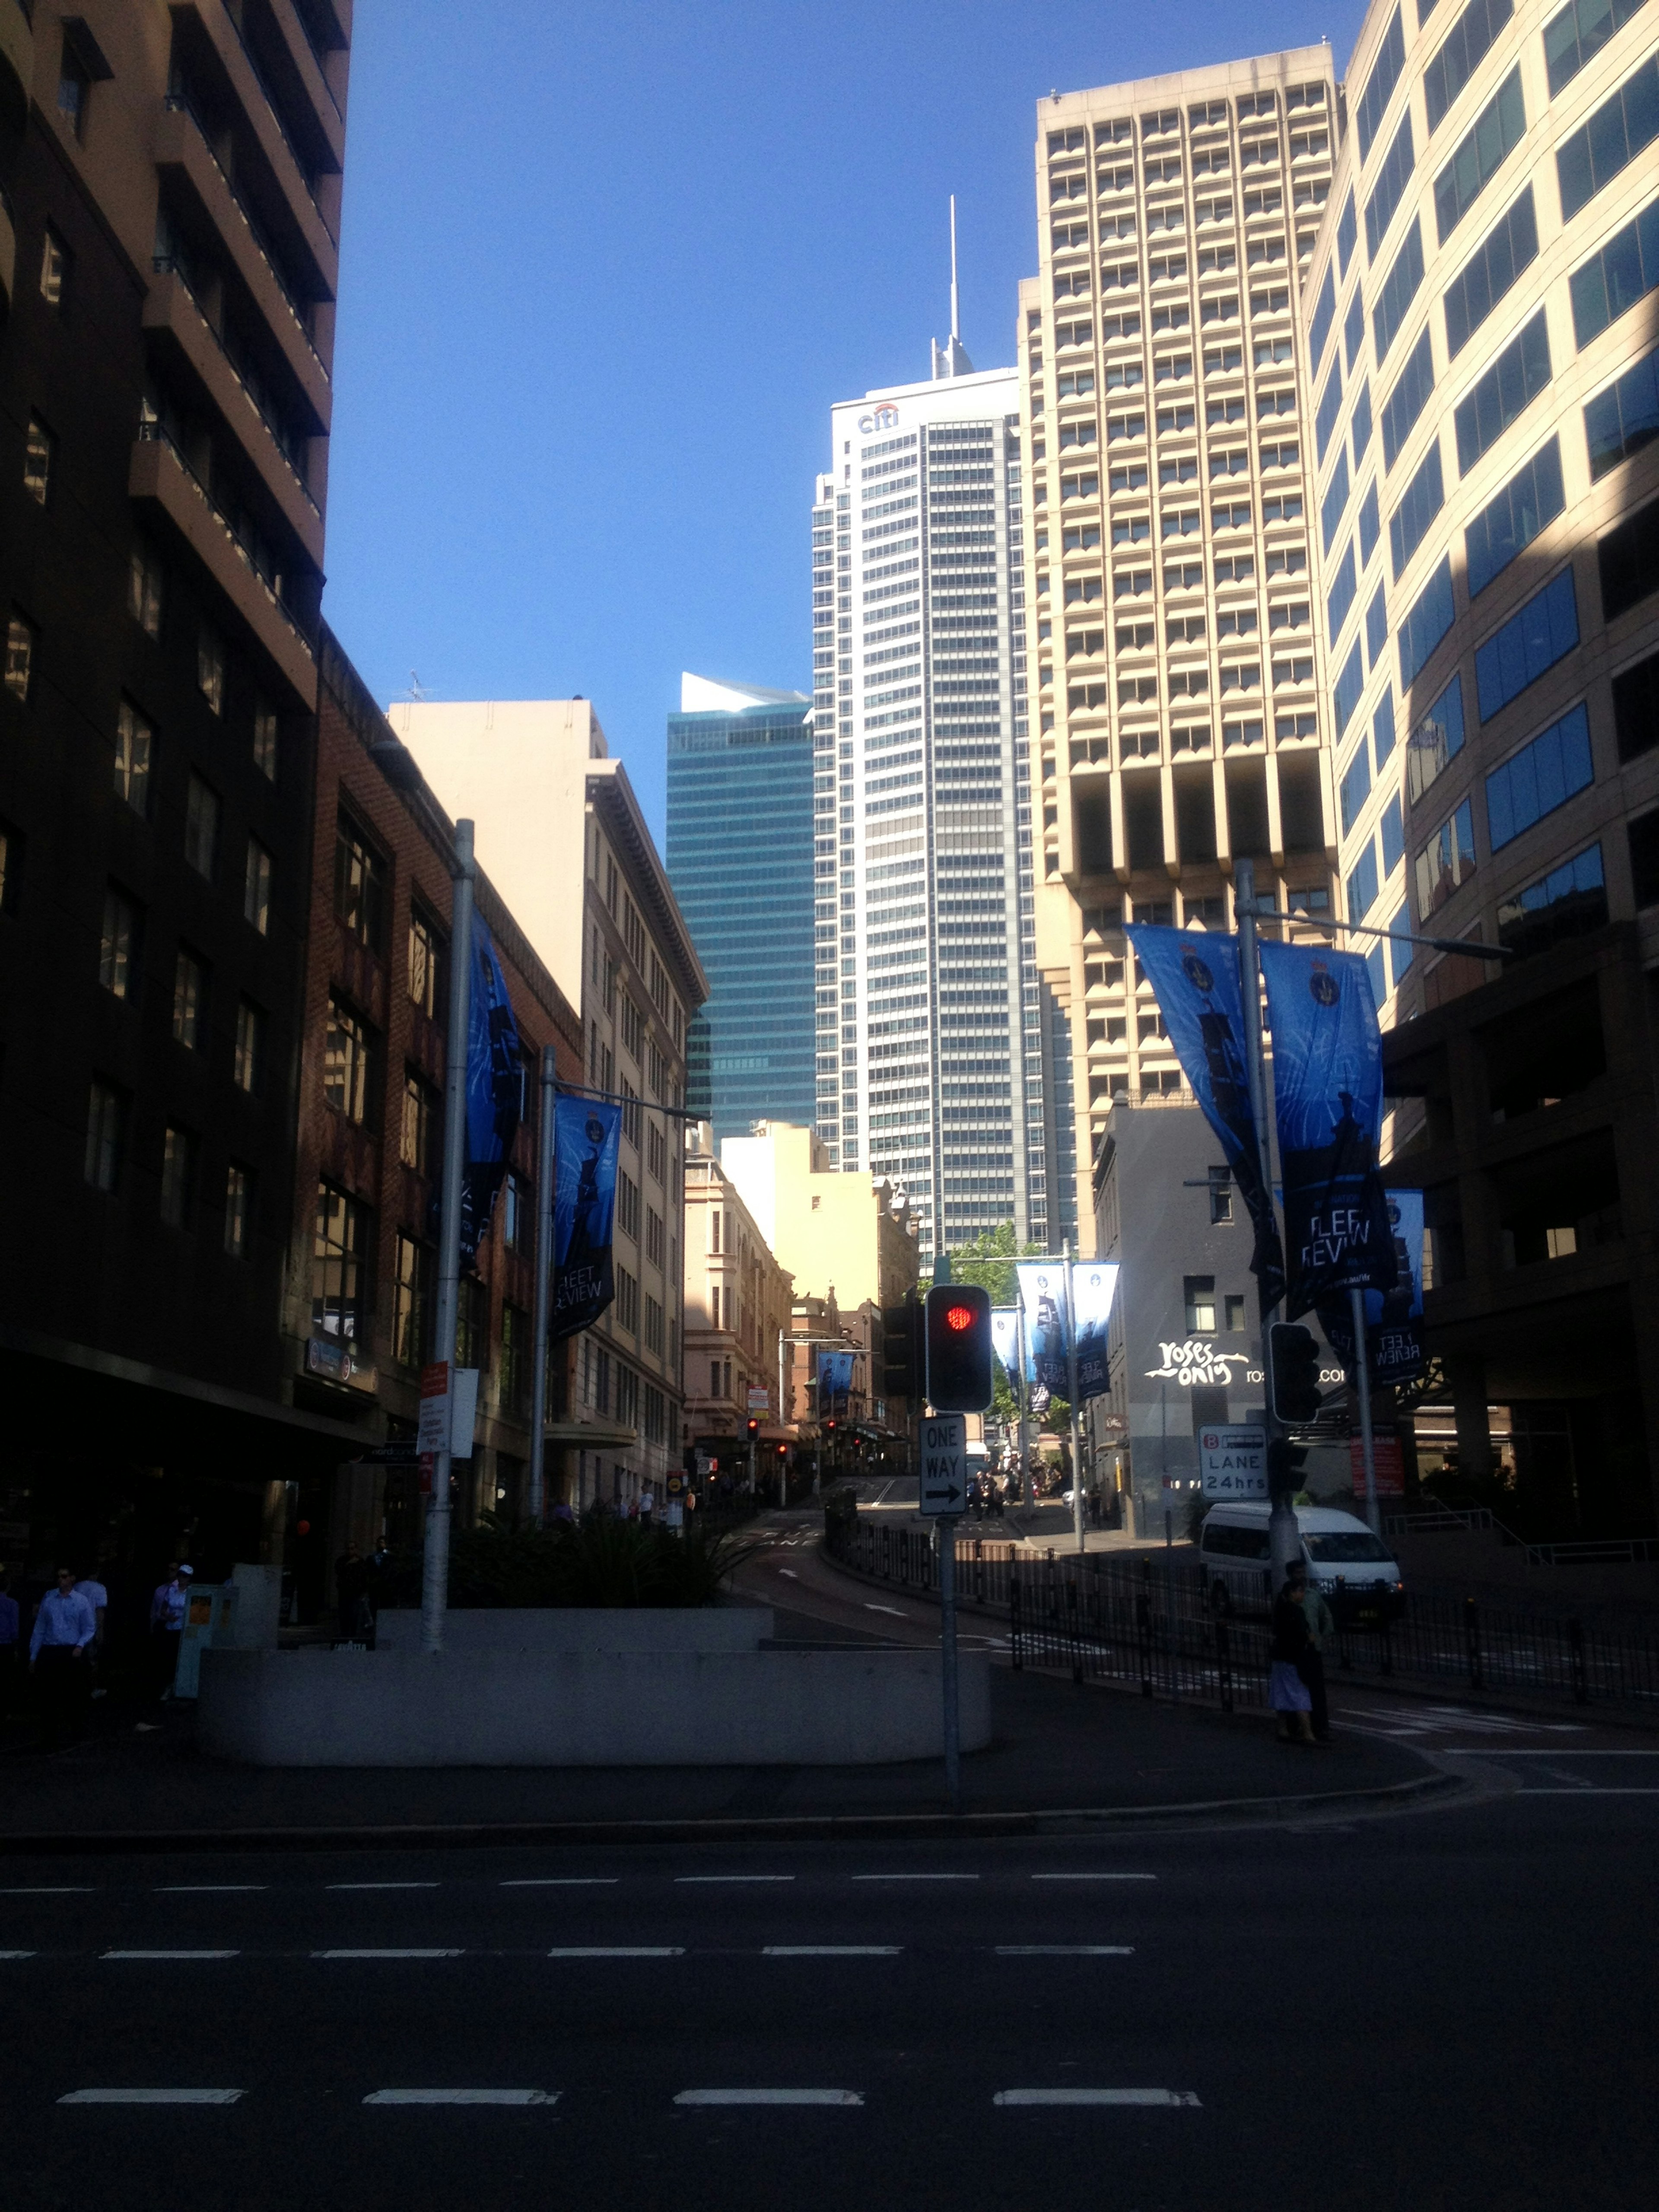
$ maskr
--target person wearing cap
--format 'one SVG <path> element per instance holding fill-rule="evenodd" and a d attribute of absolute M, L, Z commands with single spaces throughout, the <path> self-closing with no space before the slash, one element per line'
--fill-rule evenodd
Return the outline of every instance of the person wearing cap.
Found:
<path fill-rule="evenodd" d="M 1278 1737 L 1284 1741 L 1311 1743 L 1315 1741 L 1310 1720 L 1312 1699 L 1300 1665 L 1310 1641 L 1303 1601 L 1305 1570 L 1300 1562 L 1293 1562 L 1275 1601 L 1271 1626 L 1269 1702 L 1279 1717 Z"/>
<path fill-rule="evenodd" d="M 175 1561 L 169 1563 L 168 1577 L 153 1594 L 149 1618 L 154 1671 L 158 1699 L 171 1695 L 187 1607 L 191 1568 Z"/>

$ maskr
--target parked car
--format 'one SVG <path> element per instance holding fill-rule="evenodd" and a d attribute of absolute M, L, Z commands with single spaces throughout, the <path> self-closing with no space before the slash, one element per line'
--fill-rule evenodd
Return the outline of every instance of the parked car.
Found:
<path fill-rule="evenodd" d="M 1356 1516 L 1334 1509 L 1299 1506 L 1294 1509 L 1310 1583 L 1324 1596 L 1341 1627 L 1375 1628 L 1401 1617 L 1405 1608 L 1404 1579 L 1386 1543 Z M 1200 1557 L 1211 1602 L 1218 1611 L 1266 1613 L 1272 1602 L 1268 1524 L 1270 1508 L 1267 1504 L 1222 1504 L 1212 1509 L 1200 1530 Z"/>

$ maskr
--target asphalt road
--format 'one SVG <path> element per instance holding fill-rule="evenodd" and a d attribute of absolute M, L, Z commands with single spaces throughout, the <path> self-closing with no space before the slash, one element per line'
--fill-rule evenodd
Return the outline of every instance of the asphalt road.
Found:
<path fill-rule="evenodd" d="M 1224 1827 L 1038 1843 L 9 1860 L 0 1869 L 0 1975 L 9 1986 L 0 2075 L 0 2167 L 7 2207 L 64 2212 L 207 2197 L 237 2212 L 422 2206 L 757 2208 L 1157 2208 L 1638 2207 L 1655 2201 L 1659 1755 L 1634 1737 L 1610 1748 L 1517 1732 L 1458 1747 L 1441 1746 L 1480 1786 L 1439 1809 L 1291 1828 Z"/>

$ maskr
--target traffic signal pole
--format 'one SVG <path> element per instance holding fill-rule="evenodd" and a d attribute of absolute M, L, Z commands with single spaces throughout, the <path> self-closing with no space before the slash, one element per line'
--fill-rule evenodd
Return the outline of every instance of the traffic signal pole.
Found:
<path fill-rule="evenodd" d="M 1365 1492 L 1365 1510 L 1367 1521 L 1374 1534 L 1381 1535 L 1381 1516 L 1376 1489 L 1367 1330 L 1364 1291 L 1357 1286 L 1350 1291 Z"/>
<path fill-rule="evenodd" d="M 1073 1460 L 1073 1524 L 1077 1551 L 1081 1554 L 1085 1549 L 1082 1476 L 1081 1425 L 1078 1391 L 1077 1329 L 1073 1291 L 1073 1265 L 1070 1243 L 1067 1239 L 1063 1246 L 1067 1345 L 1069 1410 Z"/>
<path fill-rule="evenodd" d="M 1246 1057 L 1262 1183 L 1271 1210 L 1273 1190 L 1261 1003 L 1261 989 L 1253 861 L 1246 856 L 1235 860 L 1235 900 L 1241 964 L 1241 994 L 1244 1022 Z M 1293 1508 L 1284 1425 L 1277 1417 L 1267 1384 L 1270 1357 L 1269 1328 L 1278 1315 L 1278 1301 L 1267 1302 L 1259 1277 L 1261 1368 L 1264 1379 L 1264 1429 L 1270 1498 L 1269 1540 L 1272 1579 L 1276 1594 L 1291 1563 L 1300 1556 L 1300 1540 Z"/>

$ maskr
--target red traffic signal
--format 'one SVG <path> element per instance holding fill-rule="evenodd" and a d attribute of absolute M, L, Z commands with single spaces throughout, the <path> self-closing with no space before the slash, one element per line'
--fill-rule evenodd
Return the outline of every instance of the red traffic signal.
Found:
<path fill-rule="evenodd" d="M 747 1422 L 747 1435 L 751 1441 L 758 1436 L 761 1424 L 758 1419 L 751 1416 Z"/>
<path fill-rule="evenodd" d="M 776 1448 L 778 1455 L 781 1458 L 787 1457 L 788 1448 L 787 1444 L 780 1443 Z"/>
<path fill-rule="evenodd" d="M 982 1412 L 992 1403 L 991 1298 L 988 1291 L 978 1285 L 938 1284 L 927 1293 L 926 1311 L 927 1399 L 937 1413 Z"/>

